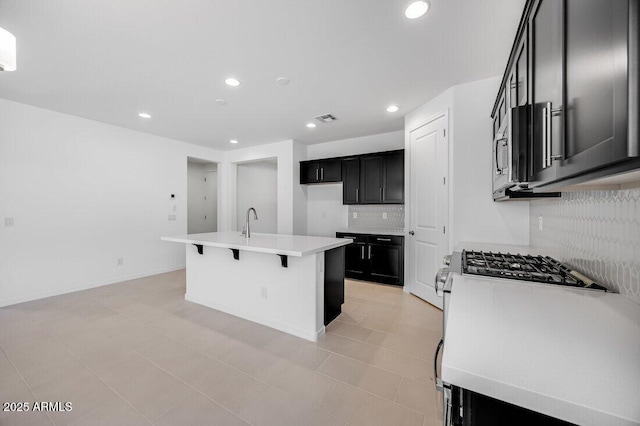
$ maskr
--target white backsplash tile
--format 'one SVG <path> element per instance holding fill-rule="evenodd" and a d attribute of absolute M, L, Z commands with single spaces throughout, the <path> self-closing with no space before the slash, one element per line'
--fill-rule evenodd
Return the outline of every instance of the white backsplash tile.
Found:
<path fill-rule="evenodd" d="M 562 193 L 562 198 L 551 200 L 537 200 L 530 203 L 530 244 L 534 247 L 547 249 L 549 254 L 585 274 L 606 287 L 622 294 L 640 304 L 640 189 L 635 189 Z M 539 220 L 542 216 L 542 230 L 539 229 Z"/>
<path fill-rule="evenodd" d="M 404 205 L 350 205 L 349 210 L 348 225 L 350 229 L 387 230 L 400 231 L 404 229 Z M 384 213 L 386 213 L 386 219 L 384 219 Z"/>

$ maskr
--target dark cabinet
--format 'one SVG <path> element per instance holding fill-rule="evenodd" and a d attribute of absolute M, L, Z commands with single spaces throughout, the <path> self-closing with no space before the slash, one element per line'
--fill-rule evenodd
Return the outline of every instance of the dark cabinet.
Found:
<path fill-rule="evenodd" d="M 361 162 L 361 204 L 400 204 L 404 203 L 404 153 L 401 151 L 382 155 L 368 156 L 362 157 Z"/>
<path fill-rule="evenodd" d="M 342 179 L 342 160 L 338 158 L 339 159 L 331 159 L 311 161 L 300 162 L 300 183 L 303 184 L 340 182 Z"/>
<path fill-rule="evenodd" d="M 362 199 L 361 203 L 366 204 L 380 204 L 383 199 L 382 193 L 383 189 L 383 178 L 384 156 L 371 156 L 361 158 L 361 185 Z"/>
<path fill-rule="evenodd" d="M 325 262 L 324 285 L 324 325 L 326 326 L 338 316 L 341 312 L 341 307 L 344 302 L 344 288 L 345 266 L 345 247 L 339 247 L 324 252 Z"/>
<path fill-rule="evenodd" d="M 345 233 L 344 238 L 354 238 L 354 243 L 351 244 L 345 247 L 345 276 L 349 278 L 364 279 L 368 269 L 368 265 L 366 236 L 360 235 L 346 235 Z"/>
<path fill-rule="evenodd" d="M 560 153 L 563 159 L 559 172 L 559 178 L 567 177 L 620 161 L 628 158 L 628 98 L 627 59 L 629 28 L 629 0 L 565 0 L 564 23 L 565 65 L 566 127 L 564 148 Z"/>
<path fill-rule="evenodd" d="M 563 140 L 563 119 L 562 115 L 563 97 L 562 91 L 563 65 L 563 41 L 562 26 L 564 9 L 562 0 L 539 0 L 534 4 L 529 21 L 529 27 L 531 34 L 531 62 L 530 75 L 532 87 L 531 93 L 532 133 L 532 139 L 530 163 L 530 181 L 548 181 L 555 180 L 558 174 L 559 162 L 553 161 L 559 158 Z"/>
<path fill-rule="evenodd" d="M 382 283 L 403 286 L 404 258 L 403 236 L 397 236 L 341 233 L 336 233 L 337 238 L 352 238 L 355 242 L 345 247 L 345 277 Z"/>
<path fill-rule="evenodd" d="M 528 17 L 530 57 L 531 128 L 530 137 L 529 181 L 534 186 L 542 186 L 572 179 L 572 183 L 578 183 L 574 177 L 581 176 L 583 182 L 597 170 L 600 176 L 606 175 L 606 170 L 625 161 L 634 167 L 638 167 L 638 160 L 628 161 L 638 156 L 638 78 L 638 5 L 636 0 L 538 0 L 532 2 Z"/>
<path fill-rule="evenodd" d="M 348 157 L 300 162 L 300 184 L 306 184 L 337 182 L 343 181 L 343 204 L 404 204 L 404 150 L 399 150 Z"/>
<path fill-rule="evenodd" d="M 404 152 L 400 152 L 385 156 L 384 160 L 383 191 L 383 195 L 382 202 L 388 204 L 404 204 Z"/>
<path fill-rule="evenodd" d="M 343 159 L 342 164 L 343 190 L 343 204 L 360 204 L 360 160 L 359 156 L 354 158 L 349 158 Z"/>

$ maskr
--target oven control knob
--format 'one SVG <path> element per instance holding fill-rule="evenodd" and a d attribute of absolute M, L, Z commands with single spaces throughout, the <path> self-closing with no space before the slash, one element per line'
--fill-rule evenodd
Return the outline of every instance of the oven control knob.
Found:
<path fill-rule="evenodd" d="M 437 275 L 436 280 L 439 284 L 444 284 L 448 278 L 449 270 L 448 268 L 443 268 L 439 270 Z"/>
<path fill-rule="evenodd" d="M 445 255 L 443 259 L 443 264 L 447 266 L 449 266 L 451 262 L 452 258 L 452 255 Z"/>
<path fill-rule="evenodd" d="M 443 295 L 443 290 L 449 274 L 449 269 L 447 268 L 441 268 L 436 275 L 435 280 L 435 286 L 436 295 L 440 297 L 444 296 Z"/>

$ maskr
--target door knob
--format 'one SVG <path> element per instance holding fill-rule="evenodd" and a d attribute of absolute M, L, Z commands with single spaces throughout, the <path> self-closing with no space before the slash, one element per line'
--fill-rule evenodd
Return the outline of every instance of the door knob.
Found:
<path fill-rule="evenodd" d="M 415 233 L 412 229 L 410 232 L 409 230 L 409 235 L 415 235 Z"/>

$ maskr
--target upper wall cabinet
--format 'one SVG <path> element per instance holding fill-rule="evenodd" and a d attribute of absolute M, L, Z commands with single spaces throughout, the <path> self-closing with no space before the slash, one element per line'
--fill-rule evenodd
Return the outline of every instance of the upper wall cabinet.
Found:
<path fill-rule="evenodd" d="M 342 163 L 340 158 L 331 159 L 312 161 L 300 162 L 300 183 L 303 184 L 340 182 L 342 179 Z"/>
<path fill-rule="evenodd" d="M 355 202 L 351 197 L 347 202 L 347 195 L 343 196 L 344 204 L 404 204 L 404 151 L 394 151 L 386 153 L 382 153 L 378 155 L 369 155 L 360 157 L 360 170 L 359 187 L 356 191 L 356 198 Z M 349 196 L 352 194 L 353 182 L 345 182 L 348 184 L 343 187 L 343 191 L 348 191 Z M 342 170 L 348 171 L 346 166 Z M 351 167 L 355 168 L 355 164 Z"/>
<path fill-rule="evenodd" d="M 307 161 L 300 163 L 301 176 L 300 183 L 305 184 L 343 181 L 343 204 L 404 204 L 404 150 L 397 150 L 336 159 Z M 341 170 L 337 171 L 333 169 L 335 161 L 339 161 Z M 331 169 L 326 165 L 331 162 Z"/>
<path fill-rule="evenodd" d="M 640 2 L 636 0 L 529 0 L 526 4 L 517 37 L 493 112 L 494 128 L 500 126 L 502 98 L 508 108 L 529 105 L 529 131 L 520 135 L 528 140 L 523 144 L 528 146 L 527 177 L 523 187 L 551 189 L 640 168 L 638 128 L 640 119 L 639 80 L 639 65 L 640 35 L 638 31 Z M 522 60 L 522 51 L 528 59 Z"/>
<path fill-rule="evenodd" d="M 532 93 L 533 111 L 532 170 L 531 181 L 544 183 L 573 176 L 628 159 L 630 155 L 628 132 L 629 73 L 628 68 L 629 46 L 629 0 L 540 0 L 534 5 L 529 22 L 532 42 Z"/>
<path fill-rule="evenodd" d="M 343 159 L 342 164 L 343 188 L 343 204 L 360 204 L 360 157 L 355 157 L 353 158 L 347 158 Z"/>

